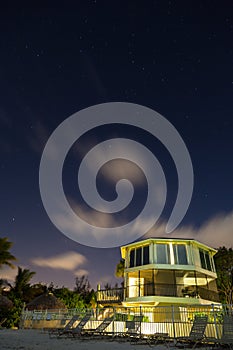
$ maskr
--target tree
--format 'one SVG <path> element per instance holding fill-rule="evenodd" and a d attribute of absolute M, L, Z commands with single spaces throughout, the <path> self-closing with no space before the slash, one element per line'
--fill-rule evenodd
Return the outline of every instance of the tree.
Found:
<path fill-rule="evenodd" d="M 19 327 L 21 314 L 22 313 L 23 305 L 23 301 L 19 298 L 15 296 L 16 295 L 10 293 L 9 298 L 13 303 L 13 307 L 14 308 L 8 309 L 4 316 L 8 319 L 4 322 L 4 326 L 8 328 L 15 327 Z"/>
<path fill-rule="evenodd" d="M 119 263 L 117 264 L 115 272 L 116 277 L 122 278 L 124 277 L 125 261 L 124 259 L 121 259 Z"/>
<path fill-rule="evenodd" d="M 89 304 L 91 307 L 91 308 L 95 309 L 97 306 L 97 297 L 96 292 L 92 289 L 89 294 L 88 299 L 90 300 L 87 300 Z"/>
<path fill-rule="evenodd" d="M 0 238 L 0 268 L 4 265 L 11 266 L 9 267 L 14 268 L 14 266 L 11 262 L 11 261 L 15 261 L 16 259 L 9 251 L 13 244 L 12 242 L 9 242 L 7 237 L 2 237 L 4 238 Z"/>
<path fill-rule="evenodd" d="M 31 289 L 33 290 L 33 300 L 36 297 L 49 291 L 49 290 L 46 284 L 41 282 L 31 285 Z"/>
<path fill-rule="evenodd" d="M 61 300 L 65 304 L 68 309 L 72 309 L 77 308 L 81 309 L 85 308 L 84 300 L 83 299 L 80 295 L 73 291 L 72 291 L 65 287 L 61 287 L 63 288 L 58 288 L 53 290 L 54 295 Z"/>
<path fill-rule="evenodd" d="M 217 279 L 217 285 L 219 292 L 221 301 L 224 303 L 229 304 L 233 304 L 233 249 L 231 248 L 227 249 L 227 248 L 223 246 L 218 249 L 218 251 L 214 257 L 215 261 L 216 270 L 218 278 Z"/>
<path fill-rule="evenodd" d="M 107 290 L 111 290 L 112 289 L 111 284 L 107 283 L 104 285 L 104 289 Z"/>
<path fill-rule="evenodd" d="M 80 277 L 76 277 L 75 282 L 76 286 L 75 287 L 75 292 L 76 292 L 85 298 L 88 294 L 90 290 L 90 284 L 88 280 L 87 276 L 84 275 Z"/>
<path fill-rule="evenodd" d="M 31 289 L 30 282 L 31 278 L 35 275 L 35 272 L 30 271 L 29 269 L 23 269 L 20 267 L 18 267 L 18 272 L 15 279 L 14 287 L 12 287 L 12 290 L 15 296 L 20 298 L 24 301 L 29 302 L 31 298 Z"/>
<path fill-rule="evenodd" d="M 5 288 L 7 288 L 11 286 L 7 279 L 0 279 L 0 293 L 1 295 L 3 291 L 4 293 Z"/>

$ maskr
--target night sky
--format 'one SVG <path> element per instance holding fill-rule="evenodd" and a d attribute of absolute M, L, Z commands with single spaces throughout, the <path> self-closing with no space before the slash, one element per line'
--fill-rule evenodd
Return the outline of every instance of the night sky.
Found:
<path fill-rule="evenodd" d="M 181 135 L 190 153 L 194 171 L 194 190 L 192 200 L 187 213 L 174 236 L 181 234 L 198 239 L 214 247 L 222 245 L 232 246 L 233 226 L 233 157 L 233 3 L 229 1 L 97 1 L 77 1 L 64 6 L 34 5 L 23 6 L 17 2 L 15 6 L 1 8 L 0 15 L 0 90 L 0 172 L 1 176 L 0 199 L 0 236 L 6 236 L 14 243 L 12 251 L 18 260 L 17 264 L 37 272 L 33 281 L 53 282 L 58 285 L 74 286 L 75 277 L 87 273 L 93 289 L 98 282 L 115 284 L 114 269 L 120 258 L 119 248 L 100 249 L 83 246 L 67 238 L 51 222 L 43 206 L 39 189 L 39 168 L 41 155 L 47 139 L 58 125 L 75 112 L 93 105 L 108 102 L 129 102 L 146 106 L 160 113 L 171 122 Z M 115 125 L 90 131 L 69 151 L 64 168 L 64 187 L 67 194 L 74 201 L 80 200 L 76 182 L 80 154 L 109 137 L 128 137 L 142 143 L 156 154 L 164 170 L 168 187 L 167 202 L 158 227 L 153 230 L 153 236 L 164 236 L 163 228 L 173 207 L 177 192 L 177 178 L 174 165 L 166 149 L 150 135 L 133 127 L 123 127 Z M 146 185 L 135 190 L 134 204 L 119 218 L 121 222 L 136 215 L 143 204 Z M 114 188 L 100 175 L 97 183 L 101 194 L 110 200 L 114 198 Z M 17 271 L 2 273 L 10 279 Z"/>

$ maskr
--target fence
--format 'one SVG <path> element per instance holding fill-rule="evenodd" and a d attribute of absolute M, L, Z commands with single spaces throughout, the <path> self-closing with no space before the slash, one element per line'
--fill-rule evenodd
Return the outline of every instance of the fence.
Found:
<path fill-rule="evenodd" d="M 208 315 L 208 322 L 205 334 L 209 337 L 219 338 L 221 336 L 223 315 L 228 314 L 233 314 L 233 305 L 211 304 L 213 305 L 181 306 L 177 305 L 150 307 L 109 307 L 92 309 L 92 316 L 90 320 L 84 328 L 95 328 L 107 317 L 113 317 L 113 321 L 106 330 L 115 334 L 123 333 L 127 331 L 127 326 L 130 321 L 134 321 L 141 334 L 168 333 L 170 337 L 175 338 L 181 336 L 187 336 L 191 329 L 195 315 Z M 45 328 L 64 327 L 74 315 L 79 315 L 80 320 L 87 310 L 71 309 L 66 311 L 62 310 L 30 311 L 24 310 L 21 316 L 21 328 Z"/>

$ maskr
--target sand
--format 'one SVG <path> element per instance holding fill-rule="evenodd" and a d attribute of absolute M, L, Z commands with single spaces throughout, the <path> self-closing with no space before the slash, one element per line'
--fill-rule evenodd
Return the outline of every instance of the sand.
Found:
<path fill-rule="evenodd" d="M 149 345 L 140 345 L 130 344 L 130 342 L 125 342 L 109 341 L 98 339 L 91 339 L 85 340 L 64 338 L 60 339 L 54 338 L 50 338 L 48 333 L 40 330 L 22 330 L 0 329 L 0 349 L 3 350 L 51 350 L 55 349 L 56 350 L 95 350 L 93 349 L 102 350 L 115 350 L 119 349 L 124 350 L 137 350 L 150 349 Z M 157 345 L 152 347 L 157 350 L 164 350 L 168 348 L 164 345 Z M 174 349 L 174 347 L 170 347 L 170 349 Z"/>

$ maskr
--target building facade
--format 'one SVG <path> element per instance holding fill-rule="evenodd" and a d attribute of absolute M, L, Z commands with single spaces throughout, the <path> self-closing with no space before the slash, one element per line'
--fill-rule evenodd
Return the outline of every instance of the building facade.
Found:
<path fill-rule="evenodd" d="M 100 305 L 107 305 L 107 304 L 137 307 L 142 306 L 148 307 L 152 306 L 197 304 L 204 305 L 219 303 L 216 281 L 217 277 L 213 257 L 217 251 L 195 240 L 191 239 L 150 238 L 130 244 L 121 247 L 121 255 L 125 262 L 123 288 L 104 290 L 99 289 L 97 295 L 97 300 Z"/>

